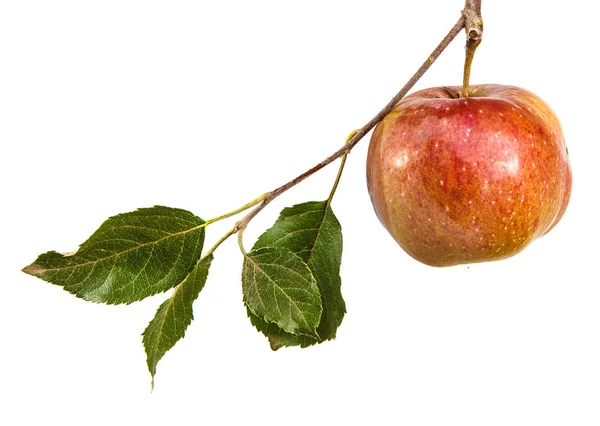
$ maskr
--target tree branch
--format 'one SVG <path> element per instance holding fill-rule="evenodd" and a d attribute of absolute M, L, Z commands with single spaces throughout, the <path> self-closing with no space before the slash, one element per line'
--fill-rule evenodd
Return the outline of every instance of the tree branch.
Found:
<path fill-rule="evenodd" d="M 480 40 L 483 28 L 480 16 L 481 0 L 466 0 L 465 8 L 457 22 L 404 86 L 389 102 L 386 106 L 361 128 L 357 130 L 353 137 L 342 147 L 321 162 L 295 178 L 281 186 L 265 194 L 264 199 L 236 224 L 233 229 L 228 232 L 227 237 L 244 230 L 250 221 L 274 199 L 286 191 L 339 158 L 349 153 L 366 134 L 374 128 L 396 105 L 425 73 L 440 55 L 461 31 L 465 27 L 467 31 L 467 43 L 471 40 Z"/>

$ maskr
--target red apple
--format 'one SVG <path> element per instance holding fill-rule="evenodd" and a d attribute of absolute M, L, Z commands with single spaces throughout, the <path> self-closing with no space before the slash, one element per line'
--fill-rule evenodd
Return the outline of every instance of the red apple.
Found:
<path fill-rule="evenodd" d="M 569 201 L 572 181 L 568 153 L 558 119 L 545 102 L 532 93 L 518 87 L 497 85 L 470 86 L 469 98 L 460 98 L 460 87 L 441 87 L 422 90 L 402 99 L 374 130 L 369 147 L 367 163 L 367 183 L 372 202 L 379 219 L 403 249 L 415 259 L 432 266 L 445 266 L 502 259 L 518 253 L 536 238 L 548 232 L 562 217 Z"/>

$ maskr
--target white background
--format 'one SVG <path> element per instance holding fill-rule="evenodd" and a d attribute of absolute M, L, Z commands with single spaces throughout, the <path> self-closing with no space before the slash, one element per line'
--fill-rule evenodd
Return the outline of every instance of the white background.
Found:
<path fill-rule="evenodd" d="M 242 307 L 240 281 L 241 257 L 233 238 L 217 250 L 206 287 L 195 304 L 195 318 L 185 338 L 160 361 L 153 394 L 140 336 L 165 294 L 126 307 L 89 304 L 52 285 L 19 272 L 45 250 L 73 251 L 110 215 L 157 204 L 188 209 L 206 219 L 222 214 L 291 179 L 337 149 L 350 131 L 364 124 L 394 95 L 457 20 L 464 3 L 460 0 L 386 1 L 47 1 L 7 0 L 0 3 L 0 183 L 2 191 L 0 262 L 0 423 L 4 425 L 260 424 L 491 425 L 600 425 L 600 280 L 598 276 L 598 111 L 597 26 L 590 2 L 482 1 L 486 35 L 475 59 L 471 82 L 514 84 L 533 90 L 554 108 L 563 125 L 571 155 L 574 181 L 572 199 L 564 219 L 554 230 L 514 258 L 493 263 L 439 269 L 423 266 L 406 255 L 379 224 L 367 196 L 364 166 L 368 139 L 352 152 L 333 207 L 344 228 L 343 289 L 348 311 L 336 340 L 308 349 L 270 350 L 266 339 L 252 328 Z M 333 165 L 281 197 L 252 222 L 244 238 L 248 247 L 286 205 L 326 198 L 335 172 Z M 461 83 L 464 37 L 462 33 L 415 88 Z M 208 228 L 207 246 L 233 225 L 233 221 Z"/>

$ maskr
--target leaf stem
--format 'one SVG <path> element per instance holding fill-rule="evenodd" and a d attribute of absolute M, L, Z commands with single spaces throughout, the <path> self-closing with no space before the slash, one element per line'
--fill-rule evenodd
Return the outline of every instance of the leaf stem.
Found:
<path fill-rule="evenodd" d="M 242 252 L 246 254 L 243 246 L 242 235 L 249 222 L 274 199 L 286 191 L 339 158 L 344 157 L 330 197 L 337 187 L 346 156 L 368 132 L 372 130 L 386 115 L 390 113 L 397 104 L 426 72 L 441 54 L 463 29 L 467 28 L 468 40 L 477 36 L 480 40 L 483 26 L 480 15 L 481 0 L 465 0 L 465 7 L 458 20 L 447 34 L 414 74 L 396 95 L 369 121 L 362 127 L 353 132 L 345 145 L 313 167 L 288 182 L 256 199 L 256 206 L 240 220 L 236 224 L 219 242 L 219 244 L 234 233 L 238 233 L 238 243 Z M 468 20 L 469 26 L 465 27 Z"/>
<path fill-rule="evenodd" d="M 247 253 L 243 245 L 243 234 L 245 227 L 240 229 L 236 223 L 236 227 L 234 227 L 234 230 L 237 226 L 238 230 L 238 244 L 241 251 L 244 256 L 246 256 Z"/>
<path fill-rule="evenodd" d="M 201 260 L 205 258 L 210 256 L 222 243 L 232 235 L 236 233 L 237 231 L 236 227 L 234 227 L 231 229 L 225 234 L 207 251 L 203 254 Z"/>
<path fill-rule="evenodd" d="M 338 172 L 329 196 L 327 200 L 328 204 L 331 204 L 331 202 L 339 184 L 344 168 L 347 158 L 347 153 L 342 156 L 341 163 L 339 167 Z M 350 140 L 354 137 L 358 130 L 353 130 L 346 139 L 345 144 L 349 143 Z"/>
<path fill-rule="evenodd" d="M 330 204 L 339 184 L 347 158 L 347 154 L 344 154 L 341 161 L 335 181 L 328 198 L 328 203 Z"/>
<path fill-rule="evenodd" d="M 248 209 L 258 204 L 264 200 L 268 193 L 265 193 L 241 207 L 230 212 L 206 221 L 203 226 L 207 226 L 210 224 L 235 215 Z"/>

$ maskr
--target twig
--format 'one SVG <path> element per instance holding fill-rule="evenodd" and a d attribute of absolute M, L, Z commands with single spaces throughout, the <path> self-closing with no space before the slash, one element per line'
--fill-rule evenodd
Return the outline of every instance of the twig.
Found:
<path fill-rule="evenodd" d="M 250 221 L 274 199 L 286 191 L 339 158 L 349 153 L 365 135 L 377 125 L 396 105 L 425 73 L 440 55 L 461 31 L 465 27 L 467 31 L 467 40 L 476 39 L 481 40 L 482 26 L 480 15 L 481 0 L 466 0 L 461 16 L 449 32 L 405 85 L 389 102 L 386 106 L 361 128 L 357 130 L 353 137 L 342 147 L 321 162 L 285 184 L 265 194 L 264 199 L 236 224 L 233 229 L 228 232 L 227 237 L 245 229 Z"/>
<path fill-rule="evenodd" d="M 483 23 L 481 15 L 481 0 L 466 0 L 465 4 L 465 8 L 462 12 L 464 18 L 465 16 L 465 28 L 467 35 L 467 42 L 472 41 L 481 41 L 483 32 Z"/>

